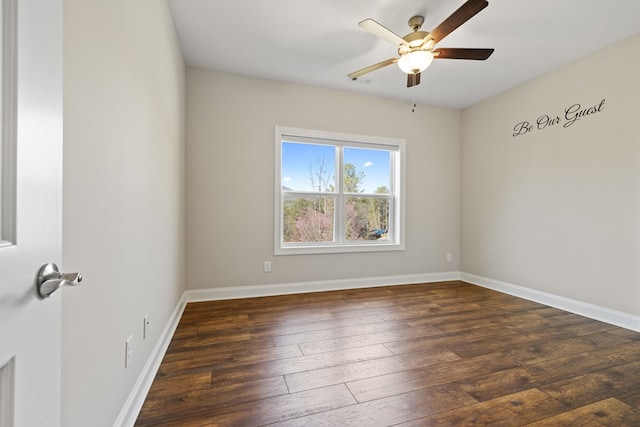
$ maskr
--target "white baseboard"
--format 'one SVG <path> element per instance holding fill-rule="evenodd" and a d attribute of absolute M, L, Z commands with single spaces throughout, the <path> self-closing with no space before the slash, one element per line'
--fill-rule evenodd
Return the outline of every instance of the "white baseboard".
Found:
<path fill-rule="evenodd" d="M 430 273 L 422 274 L 362 278 L 318 281 L 276 284 L 215 288 L 195 290 L 186 290 L 185 295 L 186 302 L 195 302 L 258 297 L 328 291 L 363 288 L 435 282 L 455 280 L 460 280 L 459 272 Z"/>
<path fill-rule="evenodd" d="M 476 275 L 460 272 L 460 280 L 490 289 L 560 309 L 600 321 L 624 328 L 640 332 L 640 317 L 630 314 L 583 302 L 547 293 L 524 287 Z"/>
<path fill-rule="evenodd" d="M 146 363 L 136 381 L 118 417 L 114 423 L 114 427 L 133 427 L 141 409 L 167 349 L 173 336 L 186 306 L 185 295 L 183 294 L 173 311 L 164 328 Z"/>

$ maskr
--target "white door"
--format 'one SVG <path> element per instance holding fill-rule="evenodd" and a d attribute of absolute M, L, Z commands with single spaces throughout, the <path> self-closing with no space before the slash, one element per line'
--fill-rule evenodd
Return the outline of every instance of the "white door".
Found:
<path fill-rule="evenodd" d="M 51 262 L 60 264 L 61 253 L 62 157 L 62 0 L 0 0 L 2 7 L 1 31 L 2 37 L 2 129 L 0 143 L 2 148 L 0 188 L 2 192 L 0 207 L 2 230 L 0 246 L 0 427 L 60 426 L 61 340 L 61 291 L 55 292 L 50 298 L 42 299 L 36 295 L 35 279 L 41 265 Z"/>

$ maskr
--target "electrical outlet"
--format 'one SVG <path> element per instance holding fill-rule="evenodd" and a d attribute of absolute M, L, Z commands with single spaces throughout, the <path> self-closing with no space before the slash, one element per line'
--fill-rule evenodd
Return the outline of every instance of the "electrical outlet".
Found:
<path fill-rule="evenodd" d="M 266 273 L 271 272 L 271 262 L 269 261 L 264 261 L 264 272 Z"/>
<path fill-rule="evenodd" d="M 446 261 L 448 262 L 452 262 L 452 253 L 447 253 L 446 256 Z"/>
<path fill-rule="evenodd" d="M 146 340 L 147 337 L 149 332 L 150 322 L 149 318 L 149 314 L 148 313 L 144 316 L 143 321 L 143 340 Z"/>
<path fill-rule="evenodd" d="M 131 335 L 125 342 L 125 369 L 127 369 L 132 360 L 132 345 L 133 335 Z"/>

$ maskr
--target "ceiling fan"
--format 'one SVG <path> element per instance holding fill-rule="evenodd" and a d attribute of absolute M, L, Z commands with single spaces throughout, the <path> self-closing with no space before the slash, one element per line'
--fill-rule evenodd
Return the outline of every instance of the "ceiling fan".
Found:
<path fill-rule="evenodd" d="M 488 0 L 468 0 L 439 25 L 430 32 L 420 30 L 425 20 L 423 16 L 413 16 L 408 23 L 413 32 L 401 37 L 369 17 L 357 24 L 365 30 L 389 42 L 398 48 L 398 56 L 367 67 L 349 74 L 350 79 L 355 80 L 363 75 L 391 64 L 397 63 L 400 69 L 408 75 L 407 87 L 417 86 L 420 82 L 420 73 L 430 65 L 433 59 L 450 59 L 485 60 L 493 53 L 494 49 L 461 48 L 442 48 L 434 49 L 436 44 L 464 23 L 488 6 Z"/>

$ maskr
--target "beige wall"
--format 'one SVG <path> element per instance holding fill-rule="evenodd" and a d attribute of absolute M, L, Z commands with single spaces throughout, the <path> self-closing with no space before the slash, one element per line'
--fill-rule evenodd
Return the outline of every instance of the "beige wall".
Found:
<path fill-rule="evenodd" d="M 194 289 L 301 282 L 451 271 L 458 270 L 459 239 L 461 111 L 419 105 L 413 114 L 411 103 L 196 69 L 187 69 L 187 288 Z M 325 255 L 274 256 L 274 125 L 406 139 L 406 250 L 401 252 Z M 262 269 L 265 260 L 272 261 L 272 273 L 264 273 Z M 446 252 L 454 253 L 454 263 L 446 263 Z"/>
<path fill-rule="evenodd" d="M 640 129 L 638 122 L 640 99 L 640 34 L 471 107 L 463 111 L 462 188 L 462 271 L 640 316 Z M 523 135 L 513 138 L 513 126 L 525 120 L 533 122 L 543 114 L 561 118 L 561 123 Z M 565 129 L 564 109 L 578 102 L 584 107 L 599 105 L 602 99 L 607 99 L 600 112 L 586 117 Z"/>
<path fill-rule="evenodd" d="M 80 287 L 63 290 L 62 383 L 62 423 L 65 427 L 112 426 L 184 289 L 184 67 L 166 0 L 64 0 L 64 179 L 63 264 L 66 271 L 82 271 L 85 278 Z M 129 369 L 124 370 L 124 342 L 129 335 L 133 335 L 133 361 Z M 142 341 L 143 316 L 149 312 L 151 321 L 150 336 Z"/>

